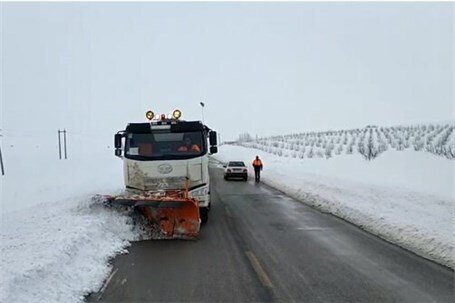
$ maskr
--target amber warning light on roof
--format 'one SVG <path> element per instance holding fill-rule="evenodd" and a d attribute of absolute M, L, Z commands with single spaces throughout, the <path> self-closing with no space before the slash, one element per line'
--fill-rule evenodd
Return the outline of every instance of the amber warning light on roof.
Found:
<path fill-rule="evenodd" d="M 154 118 L 154 114 L 153 112 L 149 110 L 149 111 L 146 112 L 146 117 L 148 120 L 152 120 Z"/>
<path fill-rule="evenodd" d="M 178 110 L 174 110 L 173 114 L 173 118 L 175 119 L 179 119 L 180 118 L 182 114 L 180 110 L 176 109 Z"/>
<path fill-rule="evenodd" d="M 167 119 L 165 114 L 163 114 L 155 116 L 154 112 L 150 110 L 146 112 L 146 118 L 149 120 L 153 120 L 154 118 L 157 120 L 163 120 Z M 178 109 L 174 110 L 171 117 L 169 118 L 177 120 L 181 118 L 182 114 L 183 113 L 179 110 Z M 170 116 L 169 114 L 168 117 Z"/>

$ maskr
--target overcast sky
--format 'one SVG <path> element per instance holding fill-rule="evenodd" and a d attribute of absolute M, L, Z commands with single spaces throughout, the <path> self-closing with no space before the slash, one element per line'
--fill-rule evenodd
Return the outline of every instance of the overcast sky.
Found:
<path fill-rule="evenodd" d="M 233 139 L 245 131 L 262 136 L 316 130 L 362 127 L 368 124 L 390 125 L 454 119 L 454 11 L 453 3 L 231 3 L 160 3 L 15 3 L 1 3 L 2 81 L 1 128 L 6 131 L 77 129 L 84 133 L 112 133 L 124 128 L 127 122 L 143 121 L 146 110 L 151 109 L 158 113 L 181 109 L 184 119 L 201 119 L 200 101 L 205 102 L 205 119 L 209 126 L 219 131 L 223 139 Z"/>

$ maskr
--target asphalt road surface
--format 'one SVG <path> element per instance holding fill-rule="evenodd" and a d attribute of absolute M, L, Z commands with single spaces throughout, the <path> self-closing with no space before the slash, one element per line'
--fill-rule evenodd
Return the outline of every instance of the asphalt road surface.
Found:
<path fill-rule="evenodd" d="M 223 180 L 222 169 L 213 165 L 210 169 L 212 186 L 212 207 L 208 223 L 202 228 L 200 237 L 197 241 L 174 240 L 152 240 L 133 243 L 128 254 L 116 257 L 113 261 L 113 270 L 100 291 L 87 297 L 87 302 L 296 302 L 454 302 L 454 272 L 382 240 L 336 217 L 321 213 L 263 184 L 254 184 L 254 175 L 248 182 Z"/>

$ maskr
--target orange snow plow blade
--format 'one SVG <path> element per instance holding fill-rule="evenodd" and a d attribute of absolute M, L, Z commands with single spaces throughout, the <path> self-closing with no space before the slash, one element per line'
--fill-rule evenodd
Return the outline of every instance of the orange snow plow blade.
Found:
<path fill-rule="evenodd" d="M 158 227 L 160 234 L 159 238 L 169 239 L 176 238 L 190 239 L 195 238 L 199 235 L 200 226 L 199 203 L 196 199 L 189 198 L 186 192 L 174 191 L 173 192 L 157 193 L 150 192 L 139 195 L 123 196 L 114 197 L 110 196 L 106 197 L 111 205 L 131 206 L 142 214 L 151 225 L 153 227 Z"/>
<path fill-rule="evenodd" d="M 161 232 L 165 238 L 195 238 L 199 235 L 200 223 L 199 208 L 197 200 L 166 196 L 158 200 L 145 200 L 137 201 L 135 205 L 138 209 L 151 224 L 157 224 Z"/>

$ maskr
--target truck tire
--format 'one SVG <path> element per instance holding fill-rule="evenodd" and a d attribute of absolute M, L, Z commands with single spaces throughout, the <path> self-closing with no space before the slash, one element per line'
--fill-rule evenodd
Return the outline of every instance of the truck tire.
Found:
<path fill-rule="evenodd" d="M 208 215 L 209 209 L 206 207 L 201 207 L 200 209 L 199 207 L 200 214 L 201 224 L 203 224 L 207 223 L 208 219 Z"/>

